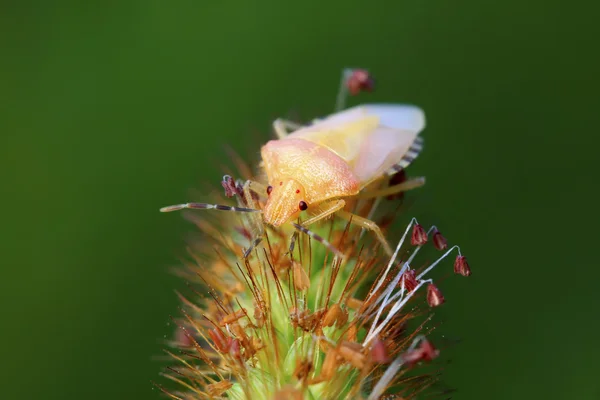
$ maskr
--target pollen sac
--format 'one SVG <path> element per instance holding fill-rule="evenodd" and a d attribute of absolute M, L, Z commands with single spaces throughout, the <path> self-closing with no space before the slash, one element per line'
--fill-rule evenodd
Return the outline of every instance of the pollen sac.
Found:
<path fill-rule="evenodd" d="M 250 357 L 257 353 L 257 352 L 265 347 L 261 339 L 256 337 L 251 337 L 248 341 L 247 345 L 245 345 L 246 355 L 250 356 Z"/>
<path fill-rule="evenodd" d="M 418 284 L 418 280 L 416 278 L 416 270 L 408 270 L 403 273 L 403 274 L 399 284 L 403 284 L 401 283 L 404 282 L 404 286 L 407 292 L 411 292 L 415 289 Z"/>
<path fill-rule="evenodd" d="M 246 311 L 243 307 L 242 309 L 238 310 L 223 317 L 220 321 L 220 326 L 224 327 L 229 324 L 231 324 L 236 321 L 245 316 L 246 316 Z"/>
<path fill-rule="evenodd" d="M 358 330 L 357 326 L 354 324 L 353 324 L 349 326 L 349 327 L 346 331 L 345 335 L 344 335 L 347 341 L 351 341 L 352 342 L 357 340 Z"/>
<path fill-rule="evenodd" d="M 386 364 L 392 361 L 388 354 L 385 343 L 376 337 L 373 342 L 370 353 L 370 357 L 372 362 L 379 364 Z"/>
<path fill-rule="evenodd" d="M 219 397 L 233 386 L 233 385 L 234 384 L 227 380 L 222 381 L 210 384 L 209 383 L 206 387 L 207 393 L 212 397 Z"/>
<path fill-rule="evenodd" d="M 302 266 L 299 262 L 293 262 L 293 275 L 294 285 L 297 291 L 304 291 L 310 287 L 310 280 L 307 274 Z"/>
<path fill-rule="evenodd" d="M 465 256 L 459 255 L 458 255 L 455 260 L 454 265 L 454 273 L 459 274 L 463 276 L 469 276 L 471 275 L 471 271 L 468 263 Z"/>
<path fill-rule="evenodd" d="M 238 179 L 235 183 L 235 189 L 237 194 L 243 198 L 243 199 L 245 203 L 245 195 L 242 181 Z"/>
<path fill-rule="evenodd" d="M 423 340 L 420 347 L 420 351 L 422 352 L 422 356 L 424 361 L 431 361 L 436 358 L 439 354 L 439 350 L 438 350 L 427 340 Z"/>
<path fill-rule="evenodd" d="M 411 238 L 411 244 L 414 246 L 421 246 L 427 243 L 428 239 L 427 233 L 423 227 L 419 224 L 415 224 L 413 227 Z"/>
<path fill-rule="evenodd" d="M 261 302 L 260 304 L 255 301 L 254 304 L 254 311 L 253 315 L 255 320 L 255 324 L 258 328 L 262 328 L 264 326 L 265 322 L 265 313 L 266 311 L 264 302 Z"/>
<path fill-rule="evenodd" d="M 427 340 L 423 339 L 418 347 L 412 350 L 407 351 L 402 357 L 403 357 L 404 362 L 410 366 L 412 366 L 419 362 L 424 361 L 430 361 L 434 359 L 439 355 L 439 351 Z"/>
<path fill-rule="evenodd" d="M 358 343 L 348 342 L 343 342 L 338 350 L 339 354 L 345 361 L 349 363 L 354 367 L 358 369 L 362 369 L 365 365 L 365 356 L 362 352 L 362 345 Z"/>
<path fill-rule="evenodd" d="M 430 283 L 427 288 L 427 301 L 430 307 L 435 307 L 439 306 L 445 302 L 445 300 L 440 290 L 434 285 Z"/>
<path fill-rule="evenodd" d="M 313 365 L 311 361 L 304 359 L 300 360 L 296 360 L 296 367 L 293 373 L 294 376 L 300 381 L 301 381 L 307 378 L 313 369 Z"/>
<path fill-rule="evenodd" d="M 232 197 L 236 195 L 237 194 L 236 185 L 232 177 L 228 175 L 224 175 L 221 184 L 223 187 L 225 191 L 225 195 L 228 197 Z"/>
<path fill-rule="evenodd" d="M 334 305 L 330 307 L 323 317 L 322 324 L 325 327 L 333 326 L 335 324 L 339 328 L 346 324 L 348 320 L 348 312 L 342 309 L 338 304 L 334 304 Z"/>
<path fill-rule="evenodd" d="M 242 326 L 236 323 L 229 325 L 229 330 L 232 332 L 233 336 L 241 340 L 241 343 L 245 345 L 248 341 L 248 336 Z"/>
<path fill-rule="evenodd" d="M 436 229 L 434 233 L 432 238 L 434 246 L 436 249 L 441 251 L 447 249 L 448 245 L 446 238 Z"/>
<path fill-rule="evenodd" d="M 234 338 L 231 342 L 231 346 L 230 347 L 229 352 L 233 358 L 240 360 L 241 360 L 242 356 L 241 351 L 241 345 L 239 340 Z"/>
<path fill-rule="evenodd" d="M 299 327 L 306 332 L 312 332 L 316 326 L 317 322 L 320 320 L 322 312 L 318 312 L 312 313 L 308 310 L 299 310 L 295 307 L 290 308 L 290 321 L 293 327 L 295 328 Z"/>
<path fill-rule="evenodd" d="M 355 69 L 346 81 L 346 85 L 350 94 L 352 95 L 356 95 L 363 91 L 372 91 L 374 87 L 374 81 L 371 76 L 366 70 L 362 69 Z"/>
<path fill-rule="evenodd" d="M 207 331 L 212 340 L 218 352 L 224 353 L 228 352 L 231 346 L 231 338 L 224 336 L 222 332 L 218 329 L 212 329 Z"/>
<path fill-rule="evenodd" d="M 272 400 L 303 400 L 304 396 L 303 392 L 299 389 L 294 388 L 293 386 L 289 385 L 276 392 Z"/>
<path fill-rule="evenodd" d="M 175 337 L 176 342 L 182 347 L 191 347 L 194 345 L 195 341 L 194 337 L 190 334 L 185 329 L 181 327 L 177 329 Z"/>
<path fill-rule="evenodd" d="M 364 302 L 353 297 L 349 297 L 346 301 L 346 306 L 351 309 L 355 310 L 359 309 L 363 306 Z"/>
<path fill-rule="evenodd" d="M 338 365 L 338 357 L 339 357 L 338 353 L 335 349 L 331 349 L 326 352 L 326 354 L 321 370 L 321 375 L 324 380 L 327 380 L 334 376 L 336 370 Z"/>

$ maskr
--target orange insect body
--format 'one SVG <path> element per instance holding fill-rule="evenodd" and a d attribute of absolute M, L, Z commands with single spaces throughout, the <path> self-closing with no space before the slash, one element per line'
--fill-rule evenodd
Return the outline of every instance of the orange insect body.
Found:
<path fill-rule="evenodd" d="M 292 223 L 297 230 L 307 234 L 328 247 L 339 255 L 344 256 L 323 238 L 311 231 L 307 227 L 325 218 L 336 215 L 373 232 L 391 256 L 391 249 L 380 229 L 374 222 L 344 210 L 346 204 L 344 198 L 371 198 L 387 196 L 421 186 L 424 182 L 423 178 L 409 180 L 387 188 L 374 190 L 370 185 L 403 170 L 417 157 L 422 148 L 422 140 L 418 135 L 425 126 L 424 112 L 415 106 L 392 104 L 368 104 L 337 112 L 308 126 L 279 119 L 272 124 L 279 139 L 267 142 L 261 149 L 262 165 L 267 177 L 268 187 L 258 182 L 235 183 L 231 177 L 225 176 L 223 183 L 227 197 L 238 195 L 238 207 L 201 203 L 186 203 L 161 208 L 163 212 L 179 210 L 184 208 L 205 209 L 251 213 L 262 213 L 261 221 L 252 218 L 253 228 L 258 234 L 244 254 L 246 258 L 261 241 L 264 234 L 262 223 L 278 227 L 286 223 Z M 342 108 L 347 88 L 344 83 L 338 96 L 338 107 Z M 257 208 L 254 195 L 261 197 L 268 196 L 262 209 Z M 293 223 L 304 210 L 311 216 L 300 224 Z"/>
<path fill-rule="evenodd" d="M 418 154 L 422 147 L 422 140 L 416 137 L 425 125 L 424 113 L 417 106 L 374 104 L 355 107 L 332 115 L 310 126 L 302 127 L 288 134 L 279 130 L 280 140 L 270 140 L 261 150 L 263 165 L 269 184 L 267 201 L 263 210 L 265 223 L 278 226 L 298 218 L 300 212 L 320 205 L 324 202 L 357 195 L 371 183 L 406 167 Z"/>
<path fill-rule="evenodd" d="M 327 148 L 303 139 L 290 139 L 269 141 L 263 148 L 261 152 L 269 182 L 272 189 L 263 211 L 265 223 L 277 226 L 296 218 L 300 212 L 299 203 L 303 201 L 311 205 L 315 205 L 329 199 L 357 194 L 361 185 L 346 162 Z"/>

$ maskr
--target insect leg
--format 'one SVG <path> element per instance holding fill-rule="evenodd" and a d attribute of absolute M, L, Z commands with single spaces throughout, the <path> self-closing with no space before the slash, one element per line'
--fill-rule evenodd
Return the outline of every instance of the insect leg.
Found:
<path fill-rule="evenodd" d="M 323 243 L 328 247 L 332 246 L 328 242 L 324 242 L 322 238 L 306 228 L 308 226 L 333 214 L 341 209 L 345 206 L 345 201 L 341 199 L 336 201 L 327 202 L 326 205 L 332 204 L 320 213 L 304 221 L 300 225 L 294 224 L 299 231 L 305 233 L 314 238 L 318 241 Z M 298 234 L 294 233 L 291 240 L 290 247 L 290 253 L 294 249 Z M 336 248 L 336 252 L 339 253 L 339 252 Z"/>
<path fill-rule="evenodd" d="M 325 246 L 331 251 L 338 256 L 343 258 L 345 256 L 339 250 L 325 239 L 319 235 L 308 229 L 296 223 L 291 224 L 299 231 L 308 235 Z M 295 243 L 295 234 L 293 240 L 291 244 L 289 249 L 290 253 L 293 252 Z"/>
<path fill-rule="evenodd" d="M 381 243 L 383 247 L 387 254 L 391 256 L 393 252 L 392 251 L 386 239 L 378 225 L 374 222 L 365 218 L 359 216 L 346 211 L 338 211 L 337 215 L 346 220 L 361 227 L 372 231 Z"/>
<path fill-rule="evenodd" d="M 406 191 L 420 187 L 425 184 L 425 177 L 417 177 L 393 186 L 388 187 L 383 189 L 376 190 L 363 192 L 356 195 L 356 198 L 363 199 L 382 197 Z"/>
<path fill-rule="evenodd" d="M 330 206 L 320 213 L 306 220 L 301 223 L 302 226 L 306 227 L 322 219 L 323 219 L 340 210 L 344 208 L 346 202 L 342 199 L 335 201 L 328 202 L 325 204 Z"/>
<path fill-rule="evenodd" d="M 288 129 L 293 131 L 302 128 L 304 125 L 297 123 L 284 119 L 278 118 L 273 123 L 273 127 L 278 138 L 278 139 L 282 139 L 286 137 L 289 133 Z"/>
<path fill-rule="evenodd" d="M 252 250 L 258 246 L 261 242 L 265 233 L 262 218 L 263 217 L 251 215 L 249 217 L 251 227 L 255 235 L 255 237 L 250 246 L 244 253 L 244 258 L 247 258 L 251 254 Z M 243 188 L 244 197 L 248 206 L 253 209 L 256 208 L 254 200 L 251 191 L 259 193 L 259 191 L 266 194 L 266 187 L 258 182 L 247 180 L 244 185 Z"/>

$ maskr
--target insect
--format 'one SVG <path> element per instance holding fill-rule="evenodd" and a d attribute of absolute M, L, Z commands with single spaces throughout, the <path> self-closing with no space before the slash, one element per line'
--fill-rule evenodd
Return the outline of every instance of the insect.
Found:
<path fill-rule="evenodd" d="M 419 154 L 423 147 L 423 141 L 419 134 L 425 126 L 424 112 L 416 106 L 396 104 L 365 104 L 334 113 L 307 126 L 281 119 L 274 120 L 273 127 L 278 139 L 267 142 L 261 149 L 262 167 L 266 175 L 267 185 L 254 181 L 246 181 L 243 186 L 244 200 L 240 207 L 199 203 L 188 203 L 165 207 L 160 210 L 166 212 L 187 208 L 194 209 L 212 209 L 239 212 L 262 213 L 262 223 L 276 227 L 290 223 L 297 229 L 293 242 L 298 232 L 306 233 L 318 241 L 323 243 L 339 255 L 339 251 L 307 227 L 334 214 L 374 233 L 386 252 L 391 255 L 392 251 L 380 229 L 375 222 L 345 210 L 346 200 L 358 198 L 376 198 L 412 189 L 424 185 L 424 178 L 415 178 L 384 189 L 371 189 L 377 183 L 406 168 Z M 352 76 L 352 70 L 344 70 L 336 108 L 342 108 L 349 87 L 345 84 Z M 248 256 L 251 250 L 259 244 L 264 234 L 264 226 L 255 223 L 258 235 L 244 255 Z M 263 209 L 257 207 L 252 192 L 266 198 Z M 308 218 L 299 223 L 293 222 L 305 214 Z"/>

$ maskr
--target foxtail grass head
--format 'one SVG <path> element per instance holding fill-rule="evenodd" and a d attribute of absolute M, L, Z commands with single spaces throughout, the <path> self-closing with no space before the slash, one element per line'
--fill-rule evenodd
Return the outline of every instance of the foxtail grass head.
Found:
<path fill-rule="evenodd" d="M 175 319 L 178 329 L 169 353 L 175 362 L 164 375 L 178 384 L 158 385 L 171 398 L 189 400 L 219 398 L 263 400 L 286 399 L 378 399 L 388 394 L 411 399 L 427 389 L 437 380 L 437 372 L 420 372 L 420 367 L 439 356 L 439 352 L 428 336 L 434 327 L 430 322 L 432 310 L 445 302 L 442 292 L 428 276 L 433 267 L 451 270 L 454 257 L 454 273 L 464 276 L 470 275 L 470 269 L 458 246 L 451 246 L 435 226 L 426 229 L 414 219 L 408 220 L 391 258 L 359 228 L 341 220 L 331 219 L 313 230 L 340 251 L 335 253 L 306 235 L 297 235 L 294 248 L 290 253 L 290 239 L 295 233 L 289 226 L 267 227 L 263 242 L 252 249 L 247 258 L 241 256 L 252 244 L 252 219 L 229 213 L 211 213 L 189 211 L 186 215 L 203 233 L 202 238 L 189 241 L 188 258 L 178 273 L 189 282 L 189 295 L 181 295 L 181 315 Z M 381 200 L 357 200 L 354 209 L 358 216 L 371 217 Z M 385 215 L 381 225 L 385 228 L 405 218 L 394 211 Z M 227 192 L 236 186 L 225 177 L 224 185 L 228 195 L 241 197 L 243 192 Z M 438 254 L 430 264 L 424 266 L 420 254 Z M 254 206 L 260 208 L 264 205 L 257 195 Z"/>
<path fill-rule="evenodd" d="M 157 385 L 169 398 L 183 400 L 217 399 L 260 400 L 412 399 L 430 389 L 438 379 L 439 371 L 421 368 L 441 355 L 440 351 L 430 338 L 432 309 L 446 303 L 440 287 L 429 277 L 434 268 L 451 269 L 453 256 L 455 275 L 470 276 L 470 267 L 457 245 L 452 246 L 434 225 L 427 229 L 398 210 L 385 212 L 385 203 L 396 204 L 403 191 L 424 185 L 424 178 L 406 179 L 405 170 L 423 148 L 422 138 L 416 136 L 424 126 L 422 112 L 415 107 L 377 105 L 355 109 L 352 113 L 377 112 L 381 126 L 373 131 L 386 133 L 395 123 L 404 128 L 397 132 L 409 132 L 410 140 L 395 149 L 404 153 L 390 153 L 377 137 L 362 147 L 366 156 L 346 165 L 348 170 L 358 165 L 374 169 L 359 189 L 342 191 L 327 202 L 305 202 L 312 194 L 330 189 L 326 184 L 313 186 L 310 193 L 305 193 L 296 184 L 285 186 L 284 179 L 272 180 L 274 174 L 308 176 L 319 172 L 318 163 L 308 163 L 299 175 L 290 162 L 264 167 L 266 175 L 258 179 L 237 156 L 239 182 L 226 175 L 222 182 L 225 198 L 212 198 L 210 203 L 188 203 L 165 207 L 161 211 L 192 209 L 232 211 L 223 213 L 191 210 L 184 215 L 201 230 L 202 236 L 189 242 L 184 266 L 176 270 L 189 284 L 187 294 L 180 294 L 181 312 L 175 319 L 177 330 L 168 353 L 173 361 L 163 376 L 174 382 Z M 373 80 L 366 70 L 346 69 L 343 74 L 336 105 L 337 112 L 344 108 L 346 96 L 373 89 Z M 301 221 L 292 222 L 307 209 L 327 218 L 317 218 L 308 230 Z M 395 156 L 387 171 L 397 172 L 390 177 L 376 174 L 381 169 L 373 152 L 385 159 Z M 394 245 L 389 229 L 393 224 L 406 226 Z M 273 205 L 278 190 L 286 189 L 290 201 Z M 281 138 L 288 134 L 276 121 L 275 128 Z M 291 217 L 281 211 L 284 205 L 295 213 Z M 237 206 L 223 205 L 235 198 Z M 332 138 L 320 132 L 320 138 Z"/>

